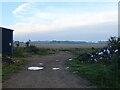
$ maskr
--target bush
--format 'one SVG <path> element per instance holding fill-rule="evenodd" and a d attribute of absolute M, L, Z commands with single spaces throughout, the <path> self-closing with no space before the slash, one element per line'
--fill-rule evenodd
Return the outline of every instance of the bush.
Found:
<path fill-rule="evenodd" d="M 107 41 L 109 41 L 108 44 L 110 46 L 114 49 L 118 49 L 119 51 L 118 51 L 120 55 L 120 39 L 120 38 L 114 37 L 109 37 L 111 38 Z"/>
<path fill-rule="evenodd" d="M 118 54 L 114 55 L 112 58 L 112 63 L 115 63 L 116 63 L 116 64 L 118 68 L 119 70 L 120 68 L 120 38 L 114 37 L 110 37 L 108 45 L 112 47 L 114 49 L 118 49 Z M 115 64 L 114 64 L 114 65 L 115 65 Z"/>
<path fill-rule="evenodd" d="M 35 47 L 37 46 L 30 45 L 28 48 L 27 46 L 25 50 L 28 52 L 32 52 L 37 53 L 39 52 L 39 48 Z"/>
<path fill-rule="evenodd" d="M 120 60 L 118 57 L 118 55 L 114 55 L 111 60 L 113 61 L 110 63 L 105 62 L 105 60 L 102 61 L 104 62 L 94 63 L 80 63 L 80 60 L 84 60 L 82 59 L 86 57 L 84 56 L 79 57 L 81 58 L 76 58 L 71 61 L 68 62 L 68 65 L 72 67 L 70 70 L 75 73 L 76 73 L 81 76 L 88 79 L 89 80 L 94 84 L 101 88 L 120 88 L 120 70 L 117 68 L 119 68 L 118 64 L 119 65 L 118 63 Z"/>
<path fill-rule="evenodd" d="M 13 52 L 12 56 L 10 55 L 7 56 L 14 57 L 27 57 L 31 56 L 27 53 L 25 48 L 23 47 L 13 47 Z"/>

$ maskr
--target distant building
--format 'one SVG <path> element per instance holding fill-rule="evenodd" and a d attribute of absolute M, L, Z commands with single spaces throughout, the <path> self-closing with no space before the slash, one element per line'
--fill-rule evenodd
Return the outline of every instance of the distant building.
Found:
<path fill-rule="evenodd" d="M 0 28 L 0 49 L 2 54 L 12 54 L 13 52 L 13 30 L 1 27 Z"/>

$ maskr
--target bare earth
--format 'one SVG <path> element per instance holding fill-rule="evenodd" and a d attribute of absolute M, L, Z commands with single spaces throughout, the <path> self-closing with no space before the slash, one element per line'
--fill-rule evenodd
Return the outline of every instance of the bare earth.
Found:
<path fill-rule="evenodd" d="M 71 53 L 67 52 L 60 52 L 60 53 L 52 55 L 36 56 L 31 57 L 25 59 L 31 61 L 30 63 L 21 69 L 18 73 L 13 75 L 10 79 L 3 83 L 3 88 L 96 88 L 96 86 L 92 86 L 92 84 L 86 80 L 73 73 L 69 72 L 66 68 L 67 66 L 65 64 L 68 59 L 72 57 L 74 57 Z M 38 66 L 38 63 L 44 63 L 45 66 L 44 70 L 34 71 L 30 71 L 26 69 L 30 66 Z M 61 69 L 59 70 L 52 70 L 53 67 L 58 67 Z M 58 60 L 60 61 L 55 61 Z"/>

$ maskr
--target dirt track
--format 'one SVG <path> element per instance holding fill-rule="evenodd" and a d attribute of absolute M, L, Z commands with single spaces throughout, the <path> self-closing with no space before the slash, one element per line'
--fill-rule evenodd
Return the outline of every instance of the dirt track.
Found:
<path fill-rule="evenodd" d="M 19 71 L 19 73 L 13 75 L 10 79 L 3 83 L 3 88 L 93 88 L 96 86 L 91 86 L 91 85 L 87 80 L 83 79 L 77 75 L 72 73 L 67 70 L 66 69 L 65 63 L 68 59 L 69 58 L 74 56 L 71 53 L 67 52 L 60 52 L 60 53 L 52 55 L 39 56 L 35 56 L 28 58 L 26 58 L 26 60 L 30 60 L 31 62 L 27 65 L 20 70 L 22 71 Z M 37 66 L 38 64 L 39 63 L 44 63 L 45 67 L 44 70 L 35 71 L 31 71 L 27 70 L 27 67 L 30 66 Z M 53 67 L 58 67 L 61 69 L 59 70 L 52 70 Z M 55 60 L 60 60 L 58 61 Z"/>

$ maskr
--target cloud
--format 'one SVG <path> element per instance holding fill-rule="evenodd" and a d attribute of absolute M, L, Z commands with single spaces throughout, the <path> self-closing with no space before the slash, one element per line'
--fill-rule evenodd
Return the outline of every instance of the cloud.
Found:
<path fill-rule="evenodd" d="M 16 8 L 12 13 L 18 17 L 20 17 L 25 14 L 26 10 L 27 11 L 28 8 L 29 10 L 30 3 L 25 3 L 21 5 Z"/>
<path fill-rule="evenodd" d="M 16 33 L 25 32 L 43 32 L 50 31 L 63 30 L 65 28 L 72 27 L 85 26 L 97 24 L 102 23 L 109 22 L 107 23 L 112 22 L 117 22 L 117 16 L 116 18 L 117 12 L 105 12 L 103 13 L 93 13 L 89 14 L 91 13 L 85 14 L 71 14 L 65 13 L 62 15 L 54 13 L 55 14 L 45 13 L 37 13 L 36 12 L 35 17 L 25 17 L 27 18 L 23 20 L 25 21 L 21 23 L 17 23 L 14 25 L 9 26 L 9 27 L 14 29 Z"/>
<path fill-rule="evenodd" d="M 39 8 L 35 6 L 35 3 L 24 3 L 16 8 L 13 12 L 13 13 L 16 17 L 17 20 L 18 18 L 18 22 L 16 24 L 8 26 L 6 27 L 13 29 L 16 37 L 19 35 L 23 36 L 23 33 L 31 33 L 31 34 L 35 32 L 41 34 L 39 33 L 56 32 L 69 32 L 68 29 L 69 27 L 69 30 L 73 30 L 74 32 L 89 33 L 96 32 L 96 33 L 101 31 L 99 30 L 98 32 L 97 27 L 96 30 L 94 29 L 85 28 L 81 29 L 83 27 L 87 27 L 91 26 L 92 28 L 96 27 L 96 24 L 99 25 L 103 25 L 103 23 L 109 23 L 116 24 L 118 18 L 117 17 L 118 13 L 117 10 L 104 11 L 100 12 L 80 12 L 82 11 L 78 12 L 70 11 L 68 7 L 68 11 L 67 12 L 67 8 L 52 7 L 52 9 L 49 8 L 51 7 L 46 6 L 43 8 Z M 104 32 L 104 30 L 107 28 L 101 28 L 104 29 L 100 32 Z M 76 31 L 76 27 L 80 27 L 78 31 L 78 28 Z M 70 29 L 71 28 L 73 29 Z"/>
<path fill-rule="evenodd" d="M 103 23 L 99 24 L 93 25 L 79 27 L 68 28 L 64 29 L 64 32 L 59 30 L 60 31 L 53 31 L 43 32 L 37 33 L 39 32 L 26 33 L 22 33 L 15 35 L 15 40 L 21 40 L 25 41 L 23 40 L 27 41 L 28 39 L 35 40 L 82 40 L 91 41 L 106 40 L 111 36 L 116 36 L 117 34 L 117 29 L 118 31 L 117 24 L 115 23 Z"/>

